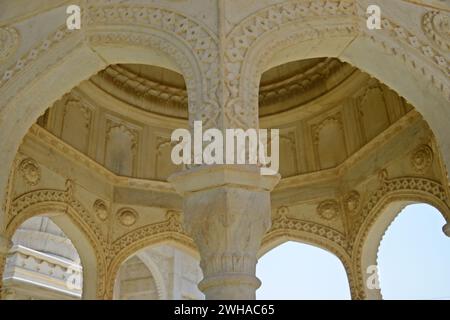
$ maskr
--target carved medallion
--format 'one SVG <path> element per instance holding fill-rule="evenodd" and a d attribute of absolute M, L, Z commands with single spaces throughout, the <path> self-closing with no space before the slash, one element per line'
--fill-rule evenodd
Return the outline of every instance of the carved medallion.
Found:
<path fill-rule="evenodd" d="M 450 14 L 439 11 L 430 11 L 425 14 L 422 22 L 424 31 L 428 38 L 432 41 L 439 47 L 447 51 L 450 51 Z"/>
<path fill-rule="evenodd" d="M 19 171 L 27 184 L 30 186 L 34 186 L 38 184 L 41 178 L 41 172 L 40 168 L 35 160 L 31 158 L 25 158 L 19 165 Z"/>
<path fill-rule="evenodd" d="M 325 220 L 331 220 L 335 218 L 336 218 L 339 213 L 339 205 L 337 201 L 333 200 L 329 199 L 331 200 L 326 200 L 320 203 L 317 208 L 317 212 L 320 217 Z"/>
<path fill-rule="evenodd" d="M 129 227 L 135 224 L 138 218 L 138 215 L 133 209 L 129 208 L 123 208 L 117 212 L 117 217 L 120 223 L 124 226 Z"/>
<path fill-rule="evenodd" d="M 433 160 L 433 152 L 431 148 L 427 145 L 422 145 L 414 151 L 411 157 L 411 163 L 413 167 L 417 172 L 422 173 L 426 171 L 431 165 Z"/>
<path fill-rule="evenodd" d="M 357 212 L 359 206 L 360 200 L 360 194 L 356 191 L 354 190 L 350 192 L 344 197 L 344 206 L 347 211 L 348 212 L 353 214 Z"/>
<path fill-rule="evenodd" d="M 388 179 L 389 177 L 389 175 L 387 169 L 381 169 L 378 173 L 378 180 L 382 183 Z"/>
<path fill-rule="evenodd" d="M 0 28 L 0 61 L 6 59 L 14 53 L 18 46 L 19 40 L 19 36 L 17 31 L 13 28 L 7 27 L 2 27 L 4 28 Z"/>
<path fill-rule="evenodd" d="M 104 201 L 100 199 L 98 199 L 94 202 L 93 207 L 93 209 L 96 215 L 99 220 L 104 221 L 108 218 L 108 207 Z"/>

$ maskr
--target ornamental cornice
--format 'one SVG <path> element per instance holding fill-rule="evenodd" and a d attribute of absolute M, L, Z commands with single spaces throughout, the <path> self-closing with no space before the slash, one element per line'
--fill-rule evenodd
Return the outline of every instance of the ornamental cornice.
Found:
<path fill-rule="evenodd" d="M 153 113 L 187 119 L 188 115 L 188 95 L 186 89 L 178 87 L 168 83 L 153 81 L 127 70 L 126 66 L 114 65 L 107 68 L 89 80 L 107 93 L 116 97 L 132 105 Z M 310 100 L 330 89 L 336 87 L 356 70 L 348 65 L 336 59 L 329 58 L 286 79 L 282 78 L 274 80 L 261 86 L 259 93 L 259 101 L 260 113 L 263 117 L 267 113 L 264 108 L 269 108 L 273 104 L 278 104 L 283 101 L 295 97 L 300 99 L 304 96 L 308 96 Z M 321 82 L 332 77 L 333 81 L 324 88 L 315 92 Z M 294 109 L 303 103 L 296 101 Z M 269 114 L 277 113 L 278 107 Z M 164 105 L 164 107 L 159 106 L 158 103 Z"/>

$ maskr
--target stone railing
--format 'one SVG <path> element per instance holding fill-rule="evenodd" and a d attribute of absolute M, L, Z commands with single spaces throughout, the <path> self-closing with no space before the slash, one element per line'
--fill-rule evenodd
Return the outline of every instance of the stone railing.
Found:
<path fill-rule="evenodd" d="M 44 298 L 49 295 L 40 296 L 40 291 L 45 291 L 57 296 L 62 299 L 66 297 L 70 299 L 77 298 L 81 298 L 82 286 L 82 268 L 80 265 L 68 260 L 27 248 L 16 244 L 10 251 L 7 261 L 4 274 L 4 284 L 6 288 L 15 289 L 15 291 L 25 288 L 28 295 L 34 298 Z"/>

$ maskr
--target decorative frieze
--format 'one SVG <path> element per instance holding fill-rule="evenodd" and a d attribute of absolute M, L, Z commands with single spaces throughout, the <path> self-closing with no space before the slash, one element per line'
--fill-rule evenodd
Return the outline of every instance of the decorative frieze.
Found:
<path fill-rule="evenodd" d="M 312 239 L 313 243 L 315 238 L 317 243 L 323 244 L 324 239 L 333 243 L 345 250 L 348 246 L 346 236 L 342 233 L 330 227 L 320 224 L 289 217 L 287 216 L 289 212 L 289 207 L 283 206 L 277 209 L 277 214 L 272 222 L 272 227 L 266 234 L 264 242 L 273 237 L 273 234 L 280 232 L 281 233 L 293 234 L 296 231 L 311 234 L 308 240 Z M 329 251 L 334 251 L 331 247 Z"/>

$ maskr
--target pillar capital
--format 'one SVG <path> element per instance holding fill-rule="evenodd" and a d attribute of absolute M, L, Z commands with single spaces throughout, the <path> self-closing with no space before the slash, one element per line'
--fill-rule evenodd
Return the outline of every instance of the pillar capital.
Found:
<path fill-rule="evenodd" d="M 184 197 L 184 222 L 186 231 L 191 235 L 199 248 L 201 259 L 200 264 L 204 274 L 204 278 L 198 286 L 204 292 L 207 299 L 254 299 L 256 290 L 260 285 L 260 281 L 255 277 L 257 258 L 257 253 L 260 247 L 262 238 L 271 225 L 271 215 L 270 192 L 275 186 L 279 180 L 279 175 L 267 176 L 261 175 L 258 167 L 243 165 L 214 165 L 195 168 L 172 175 L 169 180 Z"/>

